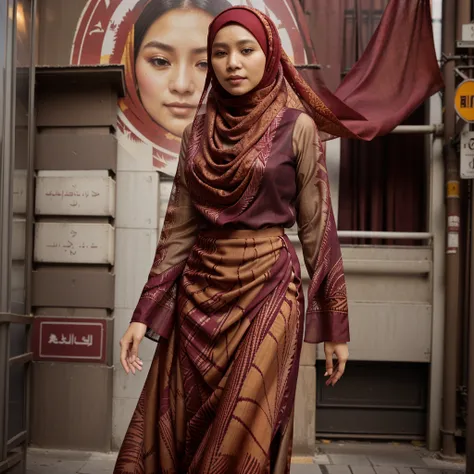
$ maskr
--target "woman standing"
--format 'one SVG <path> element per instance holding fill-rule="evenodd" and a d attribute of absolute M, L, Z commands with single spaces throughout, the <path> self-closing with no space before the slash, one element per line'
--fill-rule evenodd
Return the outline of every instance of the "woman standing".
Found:
<path fill-rule="evenodd" d="M 372 122 L 364 129 L 362 116 L 339 101 L 346 123 L 341 122 L 302 80 L 283 51 L 275 25 L 264 14 L 246 7 L 234 7 L 217 16 L 210 26 L 208 40 L 209 73 L 205 86 L 212 85 L 205 111 L 184 132 L 180 158 L 164 226 L 153 266 L 129 328 L 123 338 L 121 360 L 126 372 L 142 369 L 137 348 L 144 335 L 159 341 L 157 352 L 117 461 L 115 474 L 196 473 L 288 474 L 291 460 L 293 406 L 304 327 L 303 301 L 299 264 L 293 248 L 283 230 L 297 222 L 306 265 L 311 278 L 307 304 L 305 341 L 325 344 L 328 384 L 334 385 L 344 373 L 349 337 L 346 290 L 340 249 L 331 204 L 326 166 L 319 130 L 331 135 L 365 138 L 376 130 Z M 378 129 L 389 126 L 385 121 Z"/>

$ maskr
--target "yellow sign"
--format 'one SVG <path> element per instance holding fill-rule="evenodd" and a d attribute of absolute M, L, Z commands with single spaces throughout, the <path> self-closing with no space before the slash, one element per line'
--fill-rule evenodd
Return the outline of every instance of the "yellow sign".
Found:
<path fill-rule="evenodd" d="M 459 182 L 457 181 L 448 181 L 447 186 L 447 197 L 450 198 L 458 198 L 459 196 Z"/>
<path fill-rule="evenodd" d="M 474 122 L 474 79 L 469 79 L 462 82 L 457 88 L 455 96 L 455 108 L 458 115 L 465 121 L 470 123 Z"/>

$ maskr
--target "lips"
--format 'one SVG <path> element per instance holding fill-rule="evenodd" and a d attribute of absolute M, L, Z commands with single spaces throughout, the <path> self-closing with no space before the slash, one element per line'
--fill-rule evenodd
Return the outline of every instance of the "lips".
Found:
<path fill-rule="evenodd" d="M 233 85 L 238 85 L 242 83 L 245 79 L 244 77 L 238 76 L 231 76 L 226 80 L 229 82 Z"/>
<path fill-rule="evenodd" d="M 176 102 L 172 103 L 166 104 L 166 107 L 170 110 L 173 115 L 180 117 L 187 117 L 193 114 L 196 110 L 197 106 L 191 104 L 179 102 Z"/>

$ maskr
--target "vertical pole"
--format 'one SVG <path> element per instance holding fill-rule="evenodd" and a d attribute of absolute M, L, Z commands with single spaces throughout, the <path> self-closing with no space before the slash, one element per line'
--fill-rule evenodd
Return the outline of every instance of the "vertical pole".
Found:
<path fill-rule="evenodd" d="M 0 82 L 3 88 L 0 92 L 4 94 L 0 122 L 0 134 L 3 134 L 3 139 L 0 145 L 0 313 L 8 313 L 10 309 L 11 242 L 11 196 L 12 174 L 11 170 L 12 162 L 12 110 L 14 53 L 14 0 L 7 0 L 4 4 L 2 15 L 5 19 L 2 32 L 4 39 L 3 44 L 5 48 L 4 54 L 5 62 L 3 66 L 5 68 L 4 83 Z M 9 324 L 0 322 L 0 461 L 5 461 L 7 454 L 9 375 Z"/>
<path fill-rule="evenodd" d="M 27 171 L 27 233 L 26 250 L 25 254 L 27 259 L 26 264 L 26 278 L 25 282 L 26 292 L 26 303 L 25 312 L 28 316 L 32 314 L 31 294 L 32 290 L 33 252 L 34 191 L 34 143 L 36 127 L 35 114 L 35 68 L 37 63 L 36 50 L 38 30 L 37 27 L 37 0 L 32 0 L 31 15 L 31 59 L 29 103 L 29 151 Z M 32 377 L 32 363 L 30 362 L 25 365 L 25 429 L 27 432 L 27 439 L 25 443 L 25 467 L 26 465 L 26 455 L 27 449 L 30 439 L 30 416 Z M 26 345 L 28 352 L 31 346 L 32 326 L 27 325 L 26 336 L 27 341 Z"/>
<path fill-rule="evenodd" d="M 35 107 L 35 92 L 36 72 L 35 68 L 37 63 L 36 50 L 38 30 L 37 25 L 37 4 L 36 0 L 32 0 L 31 9 L 31 21 L 29 26 L 31 31 L 30 52 L 30 68 L 29 89 L 28 136 L 28 150 L 27 173 L 27 198 L 26 227 L 25 272 L 25 283 L 26 293 L 25 314 L 31 314 L 32 308 L 31 299 L 33 262 L 34 232 L 34 193 L 35 187 L 34 164 L 35 138 L 36 134 Z"/>
<path fill-rule="evenodd" d="M 0 123 L 3 139 L 0 145 L 0 312 L 10 312 L 11 279 L 11 235 L 12 209 L 11 201 L 12 191 L 12 140 L 13 136 L 12 127 L 12 108 L 14 88 L 14 40 L 14 29 L 13 20 L 14 4 L 13 0 L 8 0 L 5 6 L 6 15 L 5 36 L 5 70 L 3 90 L 0 91 L 0 95 L 3 94 L 3 108 L 0 112 L 2 116 Z"/>
<path fill-rule="evenodd" d="M 459 237 L 460 205 L 459 182 L 460 178 L 459 163 L 457 155 L 452 143 L 455 135 L 455 113 L 454 106 L 455 82 L 454 61 L 448 61 L 444 67 L 445 92 L 444 97 L 444 153 L 446 169 L 446 190 L 447 230 L 446 257 L 446 303 L 445 326 L 444 359 L 443 414 L 442 439 L 442 446 L 443 454 L 448 457 L 455 456 L 456 452 L 455 434 L 456 430 L 456 401 L 457 397 L 456 388 L 458 367 L 457 348 L 458 335 L 460 326 L 459 295 Z M 450 56 L 455 54 L 456 12 L 456 7 L 459 2 L 454 0 L 444 0 L 443 5 L 443 34 L 442 49 L 444 54 Z"/>
<path fill-rule="evenodd" d="M 471 218 L 470 241 L 471 248 L 470 261 L 470 291 L 471 297 L 469 313 L 469 337 L 468 374 L 468 381 L 467 420 L 466 459 L 466 474 L 474 474 L 474 298 L 472 297 L 474 289 L 474 227 L 474 209 L 473 188 L 471 185 L 471 200 L 470 204 Z"/>
<path fill-rule="evenodd" d="M 355 38 L 356 43 L 355 44 L 356 51 L 355 52 L 356 56 L 354 57 L 359 58 L 361 54 L 361 42 L 362 34 L 361 30 L 362 28 L 362 24 L 361 17 L 362 19 L 360 0 L 355 0 L 355 29 L 356 33 Z"/>
<path fill-rule="evenodd" d="M 429 397 L 427 425 L 427 448 L 432 451 L 439 451 L 441 446 L 442 408 L 443 376 L 445 303 L 445 251 L 446 215 L 444 190 L 445 186 L 445 171 L 443 153 L 443 137 L 435 136 L 429 138 L 427 146 L 429 152 L 430 174 L 429 212 L 430 220 L 429 231 L 434 235 L 433 242 L 432 299 L 432 325 Z M 433 31 L 438 61 L 442 56 L 442 24 L 442 0 L 433 0 Z M 441 93 L 430 97 L 430 124 L 440 124 L 443 120 Z"/>
<path fill-rule="evenodd" d="M 7 460 L 8 425 L 8 407 L 9 385 L 9 324 L 0 322 L 0 462 Z"/>
<path fill-rule="evenodd" d="M 468 254 L 469 258 L 464 260 L 469 267 L 466 273 L 470 283 L 466 286 L 468 290 L 469 309 L 465 317 L 468 321 L 463 321 L 463 329 L 467 328 L 467 357 L 464 357 L 464 363 L 467 364 L 467 387 L 468 391 L 467 410 L 466 462 L 466 473 L 470 474 L 474 474 L 474 345 L 474 300 L 473 296 L 474 280 L 474 188 L 472 180 L 470 186 L 469 215 L 469 226 L 466 226 L 469 238 L 468 240 L 469 250 Z M 458 3 L 457 22 L 457 40 L 461 40 L 462 36 L 462 25 L 470 23 L 472 12 L 471 0 L 463 0 Z M 473 72 L 469 69 L 468 73 L 471 77 Z M 470 56 L 473 50 L 469 50 Z M 472 67 L 472 61 L 468 62 Z M 472 130 L 472 125 L 468 127 Z"/>

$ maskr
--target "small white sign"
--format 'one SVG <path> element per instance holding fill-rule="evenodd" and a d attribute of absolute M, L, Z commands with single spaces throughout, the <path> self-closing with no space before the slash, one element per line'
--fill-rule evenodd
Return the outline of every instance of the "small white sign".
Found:
<path fill-rule="evenodd" d="M 459 233 L 455 232 L 449 232 L 448 235 L 448 249 L 455 249 L 459 248 Z"/>
<path fill-rule="evenodd" d="M 39 172 L 36 183 L 36 194 L 35 211 L 37 215 L 84 216 L 115 216 L 115 181 L 105 172 L 98 173 L 93 171 L 71 172 L 54 173 Z"/>
<path fill-rule="evenodd" d="M 461 143 L 460 150 L 461 148 L 460 159 L 460 174 L 461 178 L 466 179 L 474 179 L 474 132 L 468 131 L 463 131 L 461 134 Z"/>
<path fill-rule="evenodd" d="M 462 27 L 462 41 L 465 42 L 474 41 L 474 23 L 469 23 L 467 24 L 463 24 Z"/>
<path fill-rule="evenodd" d="M 35 226 L 35 261 L 42 263 L 96 264 L 114 264 L 114 229 L 110 224 L 102 223 L 45 222 L 38 222 Z"/>

